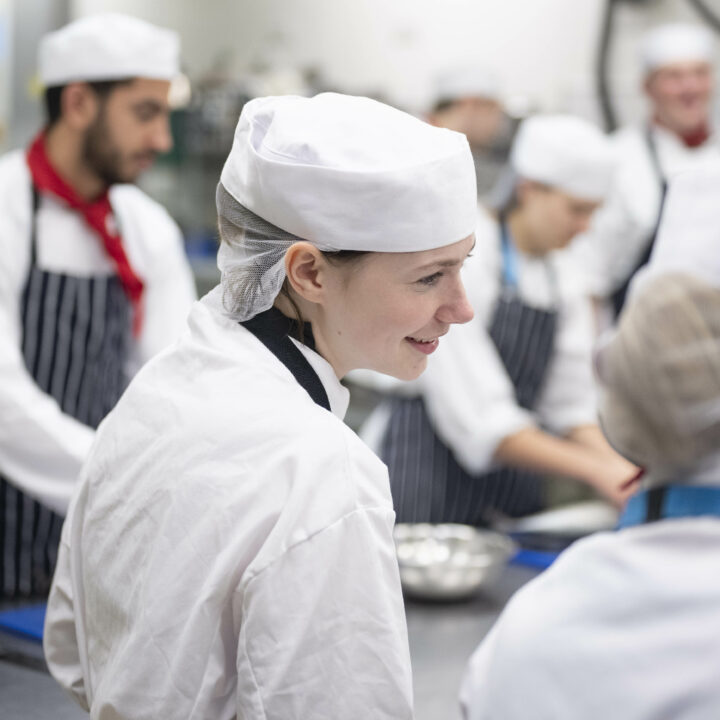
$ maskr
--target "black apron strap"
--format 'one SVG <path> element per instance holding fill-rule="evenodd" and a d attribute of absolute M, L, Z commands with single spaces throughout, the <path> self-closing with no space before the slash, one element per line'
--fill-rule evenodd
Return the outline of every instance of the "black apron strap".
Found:
<path fill-rule="evenodd" d="M 40 198 L 39 191 L 33 182 L 32 187 L 32 200 L 31 223 L 31 236 L 30 240 L 31 248 L 31 267 L 34 267 L 37 263 L 37 234 L 36 229 L 37 227 L 36 218 L 40 202 Z"/>
<path fill-rule="evenodd" d="M 652 128 L 648 125 L 645 132 L 645 140 L 652 165 L 660 186 L 660 201 L 654 227 L 649 235 L 643 252 L 628 276 L 621 286 L 612 294 L 612 302 L 615 316 L 618 317 L 624 305 L 630 283 L 635 274 L 645 265 L 649 262 L 659 230 L 668 189 L 668 183 L 661 167 L 655 138 Z"/>
<path fill-rule="evenodd" d="M 246 321 L 240 323 L 268 348 L 290 371 L 298 382 L 306 391 L 314 402 L 327 410 L 331 411 L 329 400 L 325 389 L 316 373 L 306 358 L 293 342 L 291 337 L 294 321 L 287 317 L 274 307 Z M 304 344 L 314 350 L 314 340 L 310 329 L 306 326 L 304 334 Z"/>
<path fill-rule="evenodd" d="M 647 494 L 647 506 L 645 522 L 649 523 L 660 520 L 662 517 L 663 505 L 666 492 L 666 487 L 656 487 L 649 490 Z"/>

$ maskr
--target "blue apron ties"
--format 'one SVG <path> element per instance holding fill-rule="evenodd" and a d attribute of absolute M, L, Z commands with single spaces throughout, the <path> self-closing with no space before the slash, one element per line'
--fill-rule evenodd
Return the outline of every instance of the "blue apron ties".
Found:
<path fill-rule="evenodd" d="M 42 270 L 37 266 L 36 215 L 39 203 L 39 193 L 33 188 L 30 270 L 22 296 L 22 352 L 27 369 L 41 390 L 55 399 L 64 413 L 94 429 L 114 406 L 127 385 L 125 367 L 131 341 L 131 304 L 117 276 L 81 277 Z M 62 518 L 12 485 L 0 476 L 0 597 L 40 596 L 48 593 L 57 554 Z"/>
<path fill-rule="evenodd" d="M 388 466 L 392 493 L 398 522 L 455 522 L 474 525 L 487 525 L 497 513 L 517 517 L 535 512 L 542 507 L 541 479 L 529 471 L 505 467 L 478 475 L 471 475 L 462 468 L 451 451 L 434 431 L 422 398 L 393 398 L 387 431 L 382 442 L 380 456 Z M 501 221 L 503 265 L 500 293 L 488 331 L 515 389 L 518 405 L 532 411 L 537 400 L 553 354 L 557 320 L 557 309 L 545 310 L 526 305 L 518 296 L 515 254 L 505 223 Z M 546 263 L 550 285 L 556 292 L 556 284 L 551 265 Z"/>
<path fill-rule="evenodd" d="M 706 516 L 720 517 L 720 487 L 708 486 L 694 486 L 670 485 L 639 492 L 630 498 L 620 518 L 618 528 L 622 529 L 659 520 Z"/>
<path fill-rule="evenodd" d="M 618 317 L 624 305 L 629 286 L 635 274 L 649 262 L 658 233 L 667 194 L 668 188 L 668 183 L 661 167 L 655 138 L 652 128 L 648 125 L 645 132 L 645 140 L 651 162 L 660 187 L 660 202 L 654 226 L 646 241 L 646 246 L 640 257 L 621 286 L 612 294 L 611 299 L 616 319 Z"/>

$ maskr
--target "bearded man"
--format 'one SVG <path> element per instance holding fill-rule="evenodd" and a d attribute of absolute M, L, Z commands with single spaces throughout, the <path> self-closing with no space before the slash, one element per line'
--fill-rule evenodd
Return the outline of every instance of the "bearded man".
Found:
<path fill-rule="evenodd" d="M 168 93 L 179 68 L 179 39 L 175 33 L 125 15 L 107 14 L 83 18 L 43 37 L 39 49 L 39 75 L 45 87 L 47 123 L 28 148 L 11 152 L 0 159 L 0 397 L 0 597 L 42 596 L 48 591 L 62 522 L 79 470 L 93 440 L 96 427 L 120 397 L 130 378 L 147 359 L 177 338 L 196 292 L 178 228 L 166 211 L 133 184 L 158 154 L 171 149 Z"/>

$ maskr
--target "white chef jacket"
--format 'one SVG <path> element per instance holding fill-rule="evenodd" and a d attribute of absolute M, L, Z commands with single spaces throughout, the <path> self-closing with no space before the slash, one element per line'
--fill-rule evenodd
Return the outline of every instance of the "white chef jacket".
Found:
<path fill-rule="evenodd" d="M 469 323 L 452 326 L 448 334 L 442 337 L 438 348 L 429 358 L 427 369 L 418 380 L 398 386 L 393 390 L 404 395 L 421 394 L 436 432 L 468 473 L 476 474 L 491 470 L 495 451 L 502 440 L 526 427 L 540 426 L 562 436 L 577 426 L 596 423 L 596 397 L 591 358 L 593 338 L 592 315 L 589 302 L 576 278 L 572 260 L 563 252 L 554 252 L 540 259 L 517 251 L 517 291 L 524 301 L 538 308 L 551 309 L 557 301 L 558 315 L 554 351 L 535 410 L 531 412 L 517 405 L 514 388 L 495 346 L 488 333 L 497 299 L 501 290 L 502 256 L 499 224 L 487 211 L 480 209 L 475 248 L 463 267 L 463 282 L 475 314 Z M 372 447 L 377 448 L 387 422 L 387 408 L 381 406 L 369 420 L 363 436 Z M 554 292 L 545 264 L 552 263 L 558 295 Z"/>
<path fill-rule="evenodd" d="M 55 400 L 40 389 L 29 374 L 22 357 L 21 297 L 30 269 L 32 205 L 31 179 L 24 150 L 17 150 L 0 158 L 0 337 L 4 338 L 0 346 L 0 471 L 22 490 L 57 512 L 65 512 L 82 464 L 94 437 L 94 430 L 63 413 Z M 145 285 L 143 327 L 127 369 L 129 377 L 149 358 L 178 337 L 196 295 L 192 275 L 184 253 L 180 231 L 165 210 L 133 185 L 118 185 L 111 188 L 109 197 L 122 233 L 124 247 L 131 265 Z M 83 276 L 115 274 L 115 269 L 100 240 L 79 214 L 52 197 L 42 194 L 36 218 L 38 265 L 41 269 Z"/>
<path fill-rule="evenodd" d="M 669 272 L 687 272 L 716 286 L 720 285 L 720 216 L 718 201 L 720 193 L 720 157 L 703 166 L 678 175 L 670 186 L 663 216 L 663 220 L 649 263 L 634 278 L 630 293 L 634 293 L 648 280 Z"/>
<path fill-rule="evenodd" d="M 333 413 L 316 405 L 287 369 L 254 335 L 222 313 L 219 287 L 193 307 L 189 331 L 176 346 L 146 364 L 100 427 L 64 529 L 45 627 L 45 653 L 51 672 L 95 718 L 186 719 L 403 719 L 412 717 L 411 678 L 405 619 L 392 534 L 394 518 L 386 468 L 341 420 L 349 399 L 328 363 L 304 346 L 299 346 L 320 377 Z"/>
<path fill-rule="evenodd" d="M 645 127 L 627 127 L 612 136 L 618 160 L 618 166 L 610 193 L 602 208 L 595 215 L 590 231 L 577 239 L 570 251 L 581 270 L 589 292 L 598 297 L 608 296 L 623 284 L 641 258 L 656 224 L 661 200 L 661 185 L 647 145 Z M 653 133 L 660 166 L 668 183 L 679 173 L 700 167 L 709 162 L 720 160 L 720 149 L 714 136 L 698 147 L 688 148 L 675 133 L 653 124 Z"/>
<path fill-rule="evenodd" d="M 611 533 L 600 533 L 575 543 L 547 570 L 516 593 L 468 664 L 460 695 L 465 720 L 585 720 L 677 718 L 684 720 L 707 720 L 718 716 L 720 689 L 717 676 L 720 665 L 720 569 L 720 518 L 695 517 L 660 521 Z M 715 465 L 714 481 L 716 485 L 720 464 Z"/>

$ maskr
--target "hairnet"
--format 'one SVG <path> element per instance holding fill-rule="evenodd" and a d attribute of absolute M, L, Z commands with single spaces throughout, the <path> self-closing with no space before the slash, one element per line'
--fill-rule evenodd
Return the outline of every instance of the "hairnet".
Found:
<path fill-rule="evenodd" d="M 602 387 L 600 413 L 604 432 L 612 445 L 627 458 L 649 469 L 691 467 L 720 447 L 720 290 L 689 274 L 673 273 L 658 276 L 648 280 L 630 300 L 617 329 L 596 355 L 597 368 Z"/>
<path fill-rule="evenodd" d="M 291 243 L 303 239 L 323 251 L 412 252 L 434 249 L 458 242 L 474 233 L 477 208 L 474 165 L 466 138 L 458 133 L 434 127 L 400 111 L 370 99 L 325 93 L 309 98 L 288 96 L 259 98 L 246 103 L 241 114 L 230 153 L 223 168 L 216 197 L 223 241 L 218 258 L 226 310 L 239 319 L 247 319 L 271 306 L 281 288 L 285 274 L 284 255 Z"/>
<path fill-rule="evenodd" d="M 274 226 L 245 208 L 219 182 L 216 192 L 216 202 L 221 243 L 218 255 L 218 266 L 221 272 L 222 299 L 224 310 L 240 323 L 271 307 L 282 286 L 285 277 L 284 258 L 288 248 L 301 239 Z"/>

